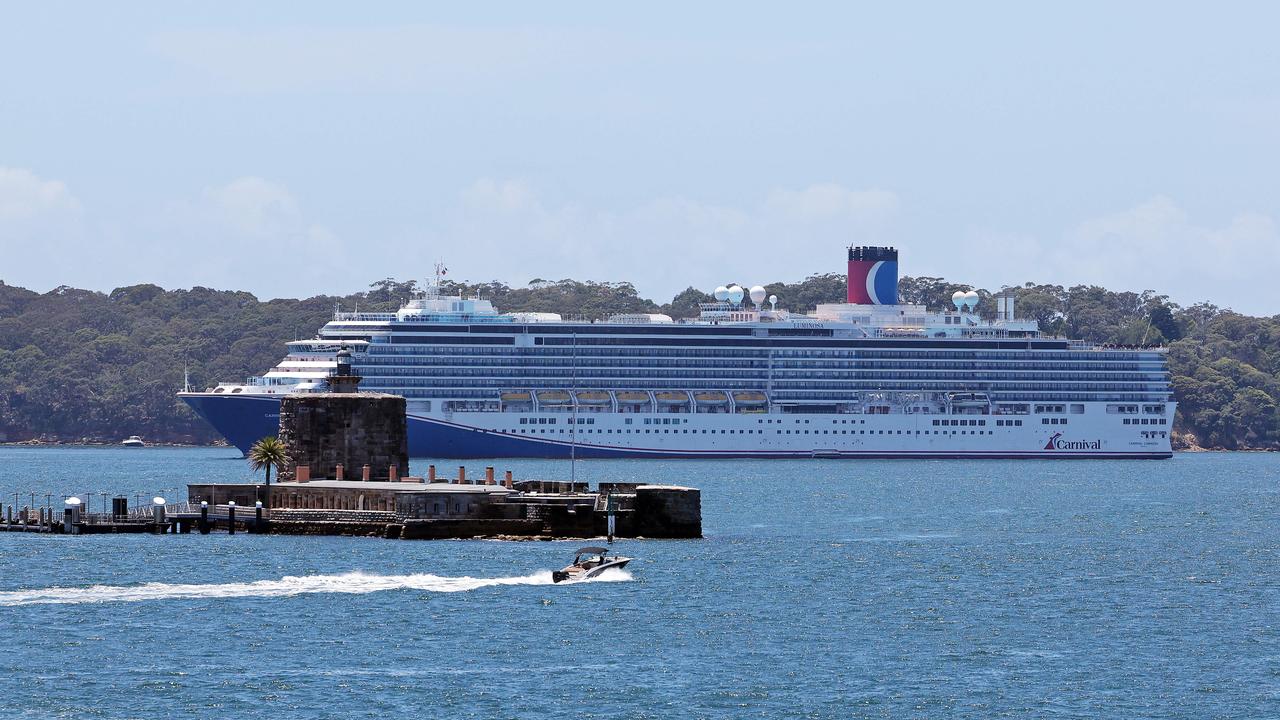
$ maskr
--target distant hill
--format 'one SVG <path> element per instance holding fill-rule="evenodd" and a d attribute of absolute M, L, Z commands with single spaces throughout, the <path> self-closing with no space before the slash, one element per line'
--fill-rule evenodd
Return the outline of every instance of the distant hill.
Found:
<path fill-rule="evenodd" d="M 388 278 L 371 284 L 368 291 L 349 296 L 261 301 L 250 293 L 207 289 L 167 290 L 154 285 L 124 286 L 107 294 L 62 286 L 44 294 L 0 283 L 0 441 L 115 441 L 134 433 L 156 442 L 210 443 L 218 436 L 173 395 L 182 386 L 184 365 L 188 366 L 193 386 L 202 388 L 264 372 L 282 357 L 286 340 L 310 337 L 331 316 L 335 304 L 372 310 L 395 310 L 416 285 Z M 1065 287 L 1028 283 L 1014 288 L 1019 316 L 1037 319 L 1045 332 L 1118 345 L 1167 345 L 1179 411 L 1175 431 L 1180 443 L 1209 448 L 1280 448 L 1280 317 L 1249 317 L 1204 303 L 1184 308 L 1153 292 L 1115 292 L 1095 286 Z M 500 282 L 453 285 L 449 288 L 489 297 L 502 311 L 548 311 L 594 319 L 617 313 L 662 312 L 678 317 L 692 317 L 707 295 L 691 287 L 662 305 L 639 296 L 632 284 L 536 280 L 519 289 Z M 781 307 L 803 312 L 822 302 L 843 302 L 846 278 L 824 273 L 793 284 L 776 283 L 765 286 Z M 904 277 L 899 283 L 901 301 L 942 307 L 956 289 L 976 289 L 981 298 L 979 310 L 989 315 L 995 310 L 990 291 L 931 277 Z"/>

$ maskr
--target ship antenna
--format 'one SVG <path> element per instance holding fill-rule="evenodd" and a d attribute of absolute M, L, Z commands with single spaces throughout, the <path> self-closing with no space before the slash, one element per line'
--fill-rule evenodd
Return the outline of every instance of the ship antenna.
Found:
<path fill-rule="evenodd" d="M 189 366 L 188 362 L 184 358 L 184 387 L 183 392 L 190 392 L 189 370 Z"/>

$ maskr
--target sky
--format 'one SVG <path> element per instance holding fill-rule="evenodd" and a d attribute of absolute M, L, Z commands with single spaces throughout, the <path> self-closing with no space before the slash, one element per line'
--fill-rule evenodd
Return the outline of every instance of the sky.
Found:
<path fill-rule="evenodd" d="M 349 293 L 385 277 L 426 279 L 440 260 L 454 279 L 524 285 L 534 278 L 633 282 L 641 294 L 663 302 L 684 288 L 799 280 L 811 274 L 842 271 L 849 244 L 885 244 L 899 247 L 902 274 L 936 276 L 992 289 L 1028 281 L 1163 292 L 1182 305 L 1205 301 L 1253 314 L 1280 314 L 1280 183 L 1280 5 L 1272 3 L 526 3 L 168 3 L 0 3 L 0 280 L 44 292 L 61 284 L 103 290 L 139 283 L 249 290 L 263 298 Z"/>

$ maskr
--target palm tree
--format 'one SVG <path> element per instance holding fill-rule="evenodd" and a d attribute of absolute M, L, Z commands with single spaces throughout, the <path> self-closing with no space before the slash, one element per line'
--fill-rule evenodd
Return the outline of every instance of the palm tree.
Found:
<path fill-rule="evenodd" d="M 247 456 L 254 471 L 265 468 L 267 492 L 269 495 L 271 470 L 273 466 L 282 470 L 287 462 L 287 457 L 285 447 L 277 437 L 267 436 L 256 442 L 251 448 Z"/>

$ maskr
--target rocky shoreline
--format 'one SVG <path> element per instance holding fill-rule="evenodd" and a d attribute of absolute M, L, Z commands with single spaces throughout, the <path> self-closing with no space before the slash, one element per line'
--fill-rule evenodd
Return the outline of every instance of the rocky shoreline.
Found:
<path fill-rule="evenodd" d="M 116 447 L 121 446 L 121 441 L 91 439 L 67 440 L 57 439 L 37 438 L 28 440 L 0 442 L 0 447 Z M 231 447 L 224 441 L 215 441 L 206 443 L 165 441 L 150 441 L 145 441 L 146 447 Z"/>

